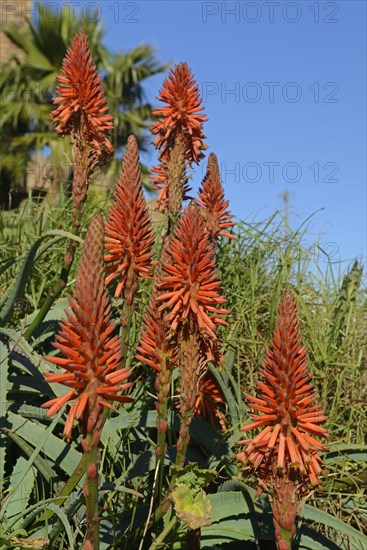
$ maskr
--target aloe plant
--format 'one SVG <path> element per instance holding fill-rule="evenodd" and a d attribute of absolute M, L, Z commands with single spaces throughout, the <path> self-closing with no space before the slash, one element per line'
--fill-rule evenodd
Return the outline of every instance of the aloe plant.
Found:
<path fill-rule="evenodd" d="M 104 206 L 107 222 L 102 221 L 101 204 L 78 182 L 73 202 L 62 204 L 62 215 L 21 226 L 0 225 L 7 253 L 0 265 L 4 291 L 0 304 L 0 396 L 3 407 L 0 423 L 1 548 L 50 548 L 129 549 L 238 547 L 289 543 L 293 534 L 300 548 L 364 548 L 366 544 L 366 448 L 362 441 L 366 428 L 364 384 L 365 337 L 361 322 L 366 305 L 359 263 L 352 266 L 342 282 L 332 277 L 333 287 L 327 286 L 330 271 L 316 283 L 314 273 L 309 273 L 310 251 L 302 244 L 303 232 L 284 227 L 277 213 L 263 222 L 233 223 L 220 178 L 216 157 L 212 154 L 196 201 L 185 207 L 188 169 L 202 159 L 205 118 L 193 76 L 185 63 L 177 66 L 165 82 L 159 97 L 165 105 L 156 113 L 161 117 L 154 129 L 161 162 L 155 173 L 160 194 L 159 207 L 167 210 L 166 226 L 151 223 L 141 185 L 137 141 L 130 137 L 115 195 Z M 290 525 L 283 526 L 278 507 L 264 493 L 257 496 L 259 465 L 263 484 L 282 481 L 281 470 L 297 479 L 296 497 L 308 497 L 304 505 L 283 512 Z M 47 270 L 52 267 L 52 282 L 57 280 L 64 261 L 65 242 L 80 243 L 64 290 L 41 314 Z M 98 95 L 92 94 L 92 108 L 90 144 L 106 147 L 105 121 L 106 113 Z M 266 417 L 256 416 L 251 425 L 244 392 L 251 396 L 257 372 L 274 331 L 275 364 L 268 351 L 260 387 L 266 394 L 249 400 Z M 264 429 L 244 444 L 253 467 L 244 474 L 236 457 L 241 426 Z M 60 124 L 80 125 L 80 119 L 62 99 L 56 116 Z M 303 364 L 291 370 L 292 361 L 304 360 L 300 330 L 313 368 L 315 389 L 311 387 Z M 321 405 L 328 417 L 325 428 L 330 435 L 329 451 L 315 443 L 314 434 L 323 435 Z M 292 288 L 297 297 L 299 321 L 295 322 L 295 300 L 286 294 L 276 329 L 278 304 L 285 289 Z M 271 404 L 284 419 L 281 428 L 278 417 L 267 410 Z M 19 307 L 24 301 L 35 306 L 31 313 Z M 65 217 L 70 231 L 56 229 Z M 312 404 L 318 389 L 321 406 Z M 20 255 L 12 247 L 15 241 L 22 246 Z M 269 460 L 275 468 L 265 477 Z M 321 475 L 324 487 L 322 492 L 316 483 Z M 291 400 L 293 416 L 286 415 Z M 321 459 L 329 471 L 321 471 Z M 341 380 L 332 376 L 336 368 Z"/>

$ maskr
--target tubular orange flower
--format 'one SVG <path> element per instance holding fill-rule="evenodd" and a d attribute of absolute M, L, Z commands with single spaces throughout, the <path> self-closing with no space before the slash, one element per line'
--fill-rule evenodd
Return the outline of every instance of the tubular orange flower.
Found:
<path fill-rule="evenodd" d="M 136 354 L 136 358 L 151 367 L 157 372 L 161 372 L 163 363 L 168 359 L 172 364 L 174 361 L 174 349 L 168 340 L 166 327 L 164 325 L 161 313 L 157 311 L 157 307 L 154 298 L 152 298 L 149 306 L 144 318 L 144 324 Z"/>
<path fill-rule="evenodd" d="M 136 358 L 155 370 L 155 386 L 157 393 L 156 407 L 157 413 L 157 419 L 156 424 L 158 432 L 158 438 L 156 452 L 157 457 L 164 457 L 166 446 L 166 435 L 168 424 L 168 415 L 167 408 L 171 387 L 171 375 L 177 359 L 176 349 L 171 344 L 167 336 L 167 327 L 163 324 L 162 313 L 157 311 L 155 299 L 156 293 L 155 289 L 147 311 L 144 317 L 144 326 L 137 349 Z"/>
<path fill-rule="evenodd" d="M 160 164 L 152 167 L 152 172 L 151 179 L 153 184 L 159 192 L 157 199 L 157 205 L 159 210 L 164 211 L 168 210 L 168 178 L 167 155 L 162 155 L 160 159 Z"/>
<path fill-rule="evenodd" d="M 198 388 L 196 395 L 195 405 L 193 414 L 206 420 L 214 426 L 220 426 L 222 430 L 226 428 L 225 417 L 220 407 L 225 405 L 226 401 L 222 392 L 218 385 L 212 372 L 208 370 L 205 375 L 200 378 Z"/>
<path fill-rule="evenodd" d="M 253 422 L 240 430 L 247 431 L 262 427 L 261 432 L 252 439 L 239 442 L 246 445 L 246 450 L 237 456 L 242 462 L 251 464 L 254 469 L 259 471 L 259 476 L 263 484 L 267 484 L 275 472 L 297 471 L 301 475 L 302 485 L 306 485 L 307 480 L 313 485 L 319 485 L 319 479 L 321 459 L 318 454 L 324 447 L 314 436 L 326 438 L 329 434 L 319 425 L 327 419 L 317 401 L 316 391 L 310 381 L 307 364 L 307 350 L 302 344 L 295 299 L 290 291 L 286 291 L 279 306 L 278 315 L 278 323 L 260 373 L 261 380 L 257 381 L 258 397 L 248 396 L 252 409 L 260 414 L 251 414 Z"/>
<path fill-rule="evenodd" d="M 209 156 L 207 171 L 202 183 L 202 187 L 198 190 L 199 198 L 198 203 L 205 208 L 202 212 L 203 217 L 204 216 L 206 228 L 209 231 L 212 241 L 215 241 L 219 235 L 234 239 L 234 235 L 230 234 L 226 230 L 235 225 L 232 221 L 232 216 L 228 210 L 229 201 L 224 199 L 224 190 L 221 182 L 217 158 L 212 152 Z"/>
<path fill-rule="evenodd" d="M 115 278 L 119 279 L 115 292 L 117 298 L 124 291 L 127 302 L 131 303 L 136 288 L 138 277 L 151 278 L 152 274 L 152 249 L 154 242 L 154 236 L 145 199 L 143 194 L 140 174 L 138 145 L 135 136 L 129 136 L 122 168 L 115 192 L 115 201 L 109 213 L 106 225 L 106 248 L 108 252 L 104 260 L 109 263 L 108 269 L 109 273 L 105 283 L 110 284 Z"/>
<path fill-rule="evenodd" d="M 157 202 L 158 208 L 162 211 L 168 211 L 170 220 L 175 224 L 181 212 L 182 201 L 188 198 L 189 187 L 186 169 L 194 163 L 198 163 L 203 156 L 203 150 L 207 147 L 204 143 L 203 123 L 207 120 L 205 116 L 199 112 L 203 110 L 198 88 L 188 65 L 180 62 L 170 73 L 168 77 L 164 82 L 158 99 L 167 105 L 156 109 L 153 114 L 163 117 L 152 126 L 152 132 L 156 137 L 153 143 L 160 152 L 160 165 L 153 167 L 153 174 L 152 178 L 159 191 Z"/>
<path fill-rule="evenodd" d="M 157 302 L 162 302 L 158 311 L 168 310 L 164 319 L 170 327 L 171 333 L 175 333 L 180 324 L 185 324 L 189 318 L 193 319 L 202 335 L 210 338 L 213 343 L 217 340 L 215 331 L 216 325 L 224 325 L 228 324 L 221 318 L 229 312 L 216 306 L 225 303 L 225 298 L 221 294 L 221 285 L 216 273 L 214 251 L 209 239 L 209 235 L 205 232 L 203 223 L 198 207 L 194 202 L 185 209 L 167 249 L 169 260 L 162 264 L 163 274 L 158 289 L 165 292 L 157 297 Z"/>
<path fill-rule="evenodd" d="M 56 124 L 56 131 L 61 135 L 71 135 L 75 137 L 82 137 L 92 144 L 97 157 L 103 154 L 109 155 L 113 152 L 113 148 L 106 134 L 112 127 L 112 116 L 107 113 L 108 108 L 102 87 L 102 81 L 92 60 L 86 32 L 82 29 L 73 39 L 64 59 L 62 67 L 62 75 L 57 77 L 59 85 L 56 89 L 57 96 L 52 100 L 58 106 L 53 113 L 53 118 Z"/>
<path fill-rule="evenodd" d="M 84 244 L 76 285 L 69 303 L 70 309 L 66 311 L 67 319 L 60 323 L 60 331 L 53 346 L 62 352 L 63 357 L 47 356 L 47 360 L 63 368 L 67 372 L 63 374 L 51 372 L 45 375 L 47 381 L 51 383 L 58 382 L 71 388 L 65 395 L 53 399 L 43 404 L 43 408 L 49 408 L 47 416 L 53 416 L 67 401 L 72 401 L 64 430 L 64 437 L 70 438 L 74 419 L 83 418 L 85 432 L 92 433 L 104 407 L 114 408 L 109 401 L 130 402 L 132 398 L 118 394 L 132 385 L 125 382 L 129 376 L 129 369 L 118 369 L 121 362 L 119 338 L 113 335 L 115 327 L 110 318 L 111 309 L 104 281 L 104 223 L 101 214 L 96 214 L 91 221 Z"/>
<path fill-rule="evenodd" d="M 173 144 L 178 138 L 184 145 L 184 156 L 190 166 L 193 162 L 198 163 L 203 156 L 202 152 L 207 146 L 203 143 L 204 135 L 202 129 L 203 123 L 207 120 L 204 114 L 198 114 L 204 109 L 201 105 L 201 101 L 197 84 L 196 84 L 191 71 L 186 63 L 180 63 L 170 71 L 169 75 L 164 82 L 159 95 L 157 99 L 162 102 L 168 105 L 157 109 L 152 113 L 163 118 L 152 126 L 152 133 L 157 135 L 153 143 L 164 154 Z"/>

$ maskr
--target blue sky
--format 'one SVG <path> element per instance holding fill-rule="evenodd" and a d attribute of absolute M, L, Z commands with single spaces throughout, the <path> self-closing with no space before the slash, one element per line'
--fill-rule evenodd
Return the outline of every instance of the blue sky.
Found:
<path fill-rule="evenodd" d="M 98 14 L 106 29 L 105 44 L 114 51 L 126 50 L 144 42 L 154 46 L 156 57 L 163 63 L 186 61 L 192 69 L 201 91 L 208 120 L 205 126 L 209 150 L 216 153 L 220 162 L 223 182 L 234 214 L 241 219 L 263 219 L 283 205 L 280 195 L 286 188 L 290 193 L 290 222 L 294 228 L 311 214 L 320 209 L 313 219 L 314 235 L 309 238 L 317 240 L 316 233 L 322 232 L 321 243 L 334 243 L 339 257 L 346 261 L 366 253 L 366 6 L 365 0 L 329 1 L 212 1 L 123 1 L 107 0 L 96 2 L 80 0 L 68 3 L 91 14 L 93 5 L 98 7 Z M 160 76 L 147 82 L 146 92 L 153 102 L 164 77 Z M 205 160 L 192 177 L 194 190 L 199 185 L 205 169 Z M 153 153 L 146 161 L 153 163 L 155 158 Z"/>

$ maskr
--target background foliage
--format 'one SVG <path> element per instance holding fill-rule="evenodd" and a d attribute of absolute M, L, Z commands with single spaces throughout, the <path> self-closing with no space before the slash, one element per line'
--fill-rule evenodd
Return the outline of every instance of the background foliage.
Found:
<path fill-rule="evenodd" d="M 94 62 L 102 74 L 109 110 L 113 115 L 114 128 L 111 140 L 119 159 L 129 134 L 135 134 L 141 149 L 147 148 L 147 130 L 152 119 L 152 107 L 144 92 L 145 79 L 160 73 L 166 69 L 155 57 L 152 47 L 143 43 L 130 51 L 113 53 L 103 45 L 105 31 L 95 14 L 70 18 L 68 6 L 56 11 L 52 18 L 40 3 L 36 3 L 37 15 L 34 22 L 27 21 L 26 29 L 7 25 L 6 34 L 18 48 L 18 53 L 1 66 L 0 77 L 0 148 L 1 192 L 4 204 L 9 189 L 24 189 L 27 171 L 35 173 L 39 187 L 42 177 L 57 188 L 61 183 L 70 182 L 72 174 L 71 147 L 68 136 L 61 143 L 54 130 L 51 119 L 52 101 L 57 76 L 60 72 L 62 61 L 72 38 L 78 29 L 85 28 Z M 113 159 L 102 171 L 104 184 L 111 182 L 119 171 L 117 159 Z M 46 169 L 36 170 L 43 159 L 39 155 L 47 157 Z M 149 184 L 146 168 L 144 183 Z"/>

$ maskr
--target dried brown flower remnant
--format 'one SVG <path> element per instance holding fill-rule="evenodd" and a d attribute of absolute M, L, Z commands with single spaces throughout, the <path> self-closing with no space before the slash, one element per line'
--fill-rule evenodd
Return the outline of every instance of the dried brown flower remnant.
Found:
<path fill-rule="evenodd" d="M 295 298 L 290 291 L 285 291 L 278 309 L 278 322 L 260 372 L 260 378 L 257 382 L 258 397 L 247 396 L 255 413 L 251 415 L 254 422 L 243 427 L 240 431 L 249 431 L 261 427 L 260 433 L 252 438 L 238 443 L 246 446 L 245 450 L 236 457 L 245 464 L 246 468 L 257 472 L 259 480 L 259 493 L 266 487 L 272 498 L 272 505 L 278 548 L 290 548 L 290 542 L 295 532 L 295 516 L 297 512 L 297 501 L 302 494 L 307 493 L 309 484 L 313 486 L 321 485 L 319 477 L 322 467 L 322 460 L 318 453 L 325 448 L 315 437 L 328 438 L 326 430 L 320 426 L 326 419 L 325 415 L 317 401 L 315 389 L 310 380 L 307 363 L 307 351 L 302 343 Z"/>
<path fill-rule="evenodd" d="M 109 401 L 130 402 L 132 398 L 119 394 L 132 385 L 126 382 L 129 376 L 129 369 L 118 369 L 121 362 L 119 338 L 113 335 L 115 327 L 111 319 L 111 308 L 105 285 L 104 264 L 103 260 L 104 248 L 104 223 L 101 214 L 96 214 L 91 221 L 84 244 L 76 285 L 72 296 L 69 300 L 69 308 L 66 312 L 67 318 L 60 323 L 60 331 L 53 346 L 62 352 L 63 357 L 49 356 L 45 359 L 65 369 L 65 374 L 49 372 L 45 376 L 49 383 L 58 382 L 72 389 L 61 397 L 57 397 L 43 404 L 43 408 L 49 408 L 48 416 L 53 416 L 67 401 L 72 401 L 64 430 L 64 436 L 70 439 L 74 419 L 83 418 L 85 432 L 93 433 L 104 406 L 114 408 Z"/>
<path fill-rule="evenodd" d="M 199 162 L 203 155 L 202 151 L 207 147 L 204 143 L 203 123 L 207 120 L 205 115 L 199 113 L 203 110 L 198 88 L 191 71 L 186 63 L 180 63 L 170 71 L 169 75 L 164 82 L 157 100 L 167 104 L 157 109 L 152 113 L 163 118 L 152 125 L 152 133 L 157 135 L 153 143 L 163 154 L 179 139 L 184 145 L 184 156 L 189 165 Z"/>
<path fill-rule="evenodd" d="M 126 300 L 131 303 L 136 288 L 138 277 L 148 278 L 152 277 L 152 249 L 154 242 L 154 236 L 145 199 L 143 194 L 140 173 L 138 145 L 135 136 L 129 136 L 121 172 L 116 188 L 114 202 L 110 210 L 106 224 L 106 242 L 105 246 L 108 253 L 105 257 L 105 261 L 109 264 L 107 269 L 109 274 L 106 280 L 108 285 L 118 277 L 118 282 L 115 292 L 116 297 L 120 296 L 123 290 Z"/>
<path fill-rule="evenodd" d="M 212 240 L 215 241 L 219 235 L 234 239 L 234 235 L 227 232 L 227 229 L 233 227 L 232 216 L 228 210 L 229 201 L 224 199 L 224 190 L 221 182 L 217 158 L 212 152 L 209 156 L 207 171 L 198 193 L 199 197 L 198 203 L 203 206 L 202 215 L 204 216 L 206 229 L 210 234 Z"/>
<path fill-rule="evenodd" d="M 181 210 L 181 202 L 190 198 L 189 193 L 192 190 L 188 183 L 188 179 L 185 173 L 185 167 L 184 158 L 179 162 L 173 157 L 181 156 L 179 151 L 175 151 L 176 155 L 171 155 L 170 161 L 166 153 L 160 157 L 160 165 L 152 167 L 152 182 L 156 187 L 159 192 L 156 200 L 158 208 L 162 212 L 174 210 Z M 173 182 L 169 189 L 168 184 L 169 180 Z"/>
<path fill-rule="evenodd" d="M 153 184 L 159 192 L 157 198 L 157 202 L 158 210 L 165 211 L 168 209 L 168 170 L 167 163 L 168 163 L 166 155 L 162 155 L 160 159 L 160 164 L 152 167 L 152 172 L 151 179 Z"/>
<path fill-rule="evenodd" d="M 102 86 L 102 81 L 93 62 L 89 47 L 86 33 L 83 29 L 75 35 L 63 61 L 61 75 L 57 77 L 59 85 L 56 89 L 56 97 L 52 100 L 57 106 L 53 113 L 53 118 L 56 124 L 56 131 L 61 135 L 70 135 L 80 139 L 81 137 L 91 144 L 98 158 L 103 154 L 108 155 L 113 152 L 113 148 L 107 136 L 107 132 L 112 129 L 112 116 L 107 112 L 108 108 Z"/>
<path fill-rule="evenodd" d="M 216 273 L 214 251 L 209 239 L 209 235 L 205 232 L 203 222 L 196 204 L 192 203 L 185 209 L 167 249 L 169 260 L 162 264 L 163 274 L 159 288 L 163 293 L 156 298 L 161 304 L 158 310 L 165 311 L 165 322 L 169 324 L 172 333 L 176 331 L 179 325 L 184 324 L 190 317 L 194 320 L 201 334 L 210 338 L 213 343 L 217 339 L 215 331 L 216 325 L 224 325 L 228 324 L 221 318 L 229 312 L 217 306 L 224 303 L 225 299 L 221 294 L 221 284 Z"/>

